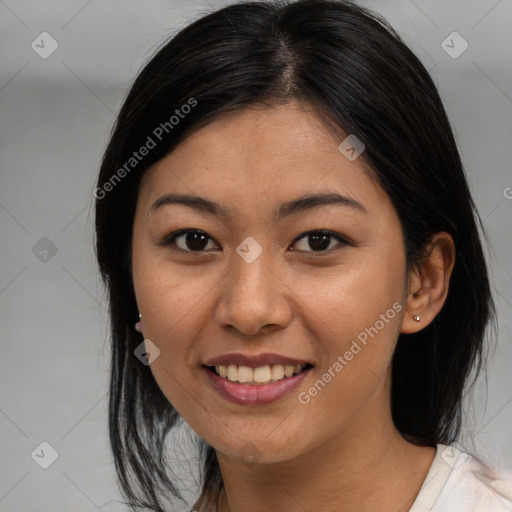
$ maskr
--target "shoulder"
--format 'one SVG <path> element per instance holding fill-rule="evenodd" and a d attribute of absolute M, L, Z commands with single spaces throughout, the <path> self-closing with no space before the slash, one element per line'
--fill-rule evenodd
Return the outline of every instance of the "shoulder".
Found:
<path fill-rule="evenodd" d="M 428 510 L 432 512 L 512 512 L 512 473 L 491 467 L 468 453 L 460 446 L 455 443 L 450 445 L 438 444 L 436 455 L 420 492 L 410 512 L 422 512 Z"/>

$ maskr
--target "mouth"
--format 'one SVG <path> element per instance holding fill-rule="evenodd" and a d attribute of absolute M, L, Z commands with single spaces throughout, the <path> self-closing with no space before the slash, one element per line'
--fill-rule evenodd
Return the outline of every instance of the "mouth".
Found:
<path fill-rule="evenodd" d="M 280 381 L 284 381 L 302 373 L 313 367 L 310 363 L 292 365 L 288 364 L 274 364 L 255 367 L 245 366 L 233 364 L 228 365 L 202 366 L 219 377 L 228 381 L 239 384 L 244 384 L 250 386 L 254 386 L 270 384 Z"/>

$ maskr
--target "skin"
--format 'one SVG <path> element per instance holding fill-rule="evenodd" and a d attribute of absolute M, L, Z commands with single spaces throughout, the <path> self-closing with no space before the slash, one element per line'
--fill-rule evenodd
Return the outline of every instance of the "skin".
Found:
<path fill-rule="evenodd" d="M 132 269 L 137 302 L 143 321 L 143 336 L 159 346 L 160 354 L 150 366 L 159 387 L 188 424 L 216 450 L 225 488 L 219 503 L 219 511 L 248 512 L 266 510 L 322 512 L 343 510 L 393 512 L 410 510 L 435 456 L 435 447 L 418 447 L 404 440 L 393 425 L 390 408 L 391 359 L 399 333 L 413 333 L 431 323 L 445 301 L 455 256 L 453 240 L 447 233 L 437 233 L 431 240 L 429 256 L 421 267 L 407 273 L 401 224 L 388 195 L 365 173 L 362 156 L 351 162 L 337 149 L 344 136 L 334 134 L 311 109 L 295 101 L 269 109 L 250 109 L 219 118 L 183 141 L 173 152 L 148 170 L 141 181 L 134 224 Z M 256 353 L 271 352 L 312 361 L 314 368 L 300 388 L 274 403 L 255 406 L 238 405 L 227 401 L 212 387 L 201 365 L 207 359 L 230 352 Z M 296 397 L 313 385 L 364 330 L 373 325 L 396 302 L 404 308 L 305 406 Z M 271 213 L 277 205 L 304 195 L 330 190 L 346 195 L 364 204 L 366 214 L 346 206 L 330 205 L 295 214 L 276 223 Z M 167 205 L 151 213 L 150 206 L 160 197 L 169 192 L 199 195 L 229 207 L 232 216 L 228 219 L 200 213 L 184 205 Z M 183 236 L 167 247 L 156 245 L 171 233 L 182 228 L 203 230 L 209 237 L 202 253 L 192 251 Z M 332 238 L 327 251 L 315 251 L 306 237 L 296 240 L 303 232 L 326 229 L 350 240 L 347 244 Z M 235 250 L 250 235 L 263 247 L 259 258 L 248 264 Z M 411 318 L 420 314 L 420 323 Z"/>

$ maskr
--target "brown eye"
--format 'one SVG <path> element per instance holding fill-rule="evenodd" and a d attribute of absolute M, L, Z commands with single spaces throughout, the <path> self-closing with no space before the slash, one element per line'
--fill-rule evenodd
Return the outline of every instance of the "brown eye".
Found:
<path fill-rule="evenodd" d="M 170 234 L 161 242 L 157 245 L 166 246 L 172 246 L 178 250 L 191 253 L 200 253 L 206 250 L 215 248 L 216 247 L 208 247 L 208 242 L 214 240 L 202 230 L 192 229 L 183 229 Z M 339 235 L 327 230 L 317 230 L 304 233 L 295 240 L 294 245 L 304 239 L 302 248 L 299 247 L 298 251 L 319 253 L 324 252 L 330 252 L 336 245 L 340 246 L 348 245 L 350 243 Z"/>
<path fill-rule="evenodd" d="M 213 240 L 207 234 L 199 230 L 188 230 L 181 230 L 172 234 L 158 245 L 165 245 L 163 246 L 174 245 L 180 250 L 187 252 L 203 252 L 207 247 L 209 240 Z"/>
<path fill-rule="evenodd" d="M 345 240 L 339 236 L 327 230 L 319 230 L 315 231 L 311 231 L 302 235 L 297 239 L 296 243 L 305 238 L 305 243 L 303 244 L 303 248 L 298 250 L 303 250 L 307 252 L 326 252 L 332 249 L 331 243 L 336 240 L 343 245 L 348 244 Z M 311 251 L 307 248 L 311 248 Z"/>

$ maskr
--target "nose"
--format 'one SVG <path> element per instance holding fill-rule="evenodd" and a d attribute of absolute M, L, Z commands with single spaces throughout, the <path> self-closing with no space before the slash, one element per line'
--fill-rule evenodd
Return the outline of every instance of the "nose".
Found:
<path fill-rule="evenodd" d="M 271 266 L 271 258 L 270 251 L 264 250 L 257 259 L 249 263 L 234 252 L 230 269 L 221 283 L 221 299 L 216 310 L 216 322 L 223 328 L 234 328 L 244 334 L 253 336 L 258 334 L 262 331 L 284 328 L 288 325 L 292 317 L 292 308 L 290 300 L 293 295 L 283 278 L 276 269 L 277 265 Z"/>

